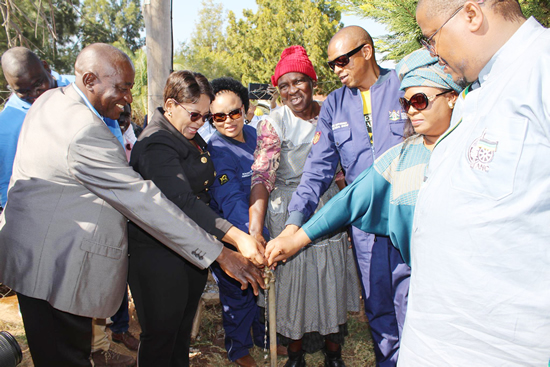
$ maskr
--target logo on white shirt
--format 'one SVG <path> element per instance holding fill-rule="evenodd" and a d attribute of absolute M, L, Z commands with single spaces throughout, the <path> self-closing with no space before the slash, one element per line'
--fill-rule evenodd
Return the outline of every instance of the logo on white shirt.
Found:
<path fill-rule="evenodd" d="M 472 169 L 477 170 L 484 172 L 489 172 L 490 163 L 493 161 L 495 152 L 497 151 L 498 141 L 492 141 L 485 138 L 486 130 L 488 129 L 485 129 L 480 137 L 476 138 L 472 143 L 469 148 L 467 152 L 467 158 L 469 162 Z"/>

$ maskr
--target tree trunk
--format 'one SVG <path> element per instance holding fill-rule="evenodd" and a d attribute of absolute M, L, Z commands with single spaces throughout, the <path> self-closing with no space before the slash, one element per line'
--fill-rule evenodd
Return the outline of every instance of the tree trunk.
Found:
<path fill-rule="evenodd" d="M 145 22 L 146 32 L 147 65 L 148 83 L 148 117 L 149 121 L 157 107 L 163 106 L 163 91 L 165 83 L 174 66 L 172 65 L 173 55 L 171 0 L 145 0 L 143 4 L 143 13 Z"/>

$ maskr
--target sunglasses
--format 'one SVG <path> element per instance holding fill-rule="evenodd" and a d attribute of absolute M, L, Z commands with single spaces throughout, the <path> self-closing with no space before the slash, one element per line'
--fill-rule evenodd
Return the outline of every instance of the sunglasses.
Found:
<path fill-rule="evenodd" d="M 209 113 L 204 114 L 204 115 L 197 112 L 191 112 L 187 110 L 184 106 L 174 99 L 173 100 L 176 104 L 184 109 L 190 116 L 191 121 L 194 122 L 195 122 L 202 118 L 202 122 L 204 123 L 205 122 L 211 118 L 211 114 Z"/>
<path fill-rule="evenodd" d="M 242 110 L 242 105 L 240 108 L 233 110 L 226 114 L 227 113 L 216 113 L 211 115 L 213 123 L 224 123 L 226 120 L 228 116 L 233 120 L 235 120 L 239 118 L 243 115 Z"/>
<path fill-rule="evenodd" d="M 352 56 L 362 49 L 366 44 L 363 44 L 347 53 L 340 56 L 331 61 L 328 61 L 328 65 L 334 72 L 335 66 L 337 66 L 341 68 L 349 64 L 350 60 L 351 55 Z"/>
<path fill-rule="evenodd" d="M 427 108 L 430 102 L 434 100 L 437 97 L 448 93 L 454 90 L 446 90 L 446 91 L 429 97 L 422 93 L 416 93 L 408 100 L 402 97 L 399 101 L 405 112 L 408 113 L 411 106 L 415 108 L 417 111 L 421 111 Z"/>

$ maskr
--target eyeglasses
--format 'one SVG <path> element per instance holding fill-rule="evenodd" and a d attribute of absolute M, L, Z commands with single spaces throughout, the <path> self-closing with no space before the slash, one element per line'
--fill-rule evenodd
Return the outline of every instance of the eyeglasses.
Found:
<path fill-rule="evenodd" d="M 362 49 L 366 44 L 363 44 L 347 53 L 340 56 L 331 61 L 328 61 L 328 65 L 334 72 L 335 66 L 337 66 L 341 68 L 347 65 L 350 61 L 350 57 L 352 56 Z"/>
<path fill-rule="evenodd" d="M 213 114 L 211 115 L 213 123 L 224 123 L 226 120 L 228 115 L 232 120 L 235 120 L 239 118 L 243 115 L 242 109 L 242 105 L 240 108 L 233 110 L 226 114 L 224 113 L 219 113 Z"/>
<path fill-rule="evenodd" d="M 452 88 L 451 90 L 447 90 L 443 92 L 429 97 L 422 93 L 416 93 L 408 100 L 402 97 L 399 101 L 405 112 L 408 113 L 411 106 L 415 108 L 417 111 L 421 111 L 427 108 L 430 102 L 434 100 L 437 97 L 453 91 Z"/>
<path fill-rule="evenodd" d="M 187 110 L 184 106 L 174 99 L 173 100 L 176 104 L 184 109 L 190 116 L 191 121 L 194 122 L 195 122 L 202 118 L 202 121 L 203 123 L 210 119 L 212 115 L 209 112 L 205 114 L 204 115 L 197 112 L 191 112 Z"/>
<path fill-rule="evenodd" d="M 463 5 L 456 9 L 455 11 L 429 38 L 425 39 L 421 39 L 420 42 L 430 53 L 431 57 L 439 57 L 436 51 L 434 46 L 431 43 L 436 34 L 453 18 L 463 9 L 464 5 Z"/>

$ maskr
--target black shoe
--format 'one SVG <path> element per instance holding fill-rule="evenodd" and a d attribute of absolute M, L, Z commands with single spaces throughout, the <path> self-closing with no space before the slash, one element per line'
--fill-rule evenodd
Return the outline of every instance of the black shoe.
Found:
<path fill-rule="evenodd" d="M 294 352 L 290 350 L 288 350 L 288 354 L 289 358 L 287 362 L 285 363 L 284 367 L 306 367 L 305 356 L 304 351 L 300 350 L 299 352 Z"/>
<path fill-rule="evenodd" d="M 323 353 L 325 354 L 325 367 L 346 367 L 342 359 L 341 354 L 341 347 L 339 347 L 338 351 L 333 351 L 335 352 L 328 351 L 325 349 L 323 349 Z"/>

